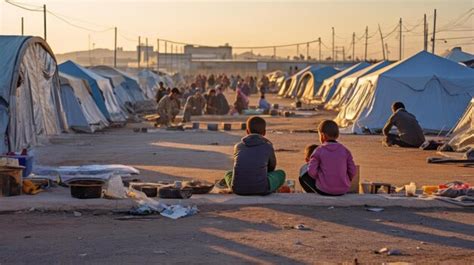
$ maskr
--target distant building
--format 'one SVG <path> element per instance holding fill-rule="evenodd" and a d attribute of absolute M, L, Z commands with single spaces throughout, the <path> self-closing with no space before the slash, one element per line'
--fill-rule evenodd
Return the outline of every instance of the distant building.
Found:
<path fill-rule="evenodd" d="M 184 48 L 184 54 L 192 55 L 191 56 L 192 59 L 214 59 L 227 60 L 232 59 L 232 47 L 227 44 L 223 46 L 213 47 L 201 46 L 185 45 Z"/>

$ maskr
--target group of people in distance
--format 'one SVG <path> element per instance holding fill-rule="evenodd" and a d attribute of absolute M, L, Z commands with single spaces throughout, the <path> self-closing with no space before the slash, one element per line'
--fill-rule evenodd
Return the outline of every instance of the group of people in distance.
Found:
<path fill-rule="evenodd" d="M 269 82 L 267 77 L 263 76 L 260 81 L 257 89 L 256 82 L 256 77 L 249 76 L 244 79 L 237 75 L 231 75 L 229 79 L 226 74 L 215 76 L 211 74 L 209 77 L 202 75 L 197 75 L 194 79 L 186 78 L 192 82 L 189 87 L 166 89 L 161 81 L 156 94 L 157 110 L 159 117 L 156 125 L 169 127 L 175 119 L 184 103 L 183 122 L 190 122 L 192 117 L 205 114 L 210 115 L 214 115 L 241 114 L 249 108 L 249 96 L 259 90 L 261 94 L 259 105 L 263 112 L 269 111 L 270 105 L 265 98 L 265 92 L 267 91 Z M 227 89 L 231 89 L 235 91 L 235 99 L 232 105 L 230 105 L 224 93 Z"/>
<path fill-rule="evenodd" d="M 233 170 L 227 172 L 222 182 L 236 194 L 241 195 L 266 195 L 277 191 L 285 182 L 286 174 L 283 170 L 277 169 L 277 161 L 272 143 L 265 137 L 266 131 L 266 122 L 263 118 L 255 116 L 247 119 L 247 134 L 234 148 L 234 165 Z M 305 193 L 317 193 L 324 196 L 340 196 L 346 194 L 350 189 L 352 180 L 357 175 L 357 169 L 350 151 L 342 144 L 338 142 L 339 130 L 338 126 L 333 120 L 324 120 L 319 124 L 318 131 L 320 145 L 310 144 L 305 149 L 305 163 L 301 168 L 299 174 L 299 182 Z M 414 115 L 406 111 L 404 104 L 396 101 L 392 106 L 393 113 L 387 122 L 383 130 L 384 138 L 383 144 L 389 146 L 411 147 L 415 148 L 421 146 L 425 140 L 422 129 Z M 398 130 L 398 134 L 392 134 L 391 130 L 394 125 Z"/>

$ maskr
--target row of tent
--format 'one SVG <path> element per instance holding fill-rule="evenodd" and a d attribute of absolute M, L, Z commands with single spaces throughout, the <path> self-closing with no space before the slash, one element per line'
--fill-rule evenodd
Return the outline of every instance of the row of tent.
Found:
<path fill-rule="evenodd" d="M 339 70 L 328 66 L 310 66 L 287 78 L 282 84 L 278 94 L 283 97 L 294 98 L 305 103 L 318 105 L 326 109 L 339 111 L 335 120 L 345 133 L 380 132 L 391 113 L 391 106 L 393 102 L 400 101 L 404 103 L 408 111 L 415 114 L 422 128 L 428 133 L 435 133 L 448 132 L 463 120 L 463 114 L 473 116 L 472 112 L 466 111 L 474 95 L 474 69 L 467 67 L 463 64 L 423 51 L 395 63 L 384 61 L 374 64 L 364 62 L 358 63 L 343 70 Z M 461 130 L 454 130 L 454 135 L 465 129 Z M 472 140 L 473 136 L 467 137 Z"/>
<path fill-rule="evenodd" d="M 146 70 L 134 73 L 130 73 L 106 66 L 98 66 L 90 68 L 86 68 L 70 61 L 57 65 L 54 55 L 48 44 L 42 38 L 27 36 L 0 36 L 0 68 L 2 72 L 0 79 L 0 154 L 10 151 L 17 151 L 33 146 L 43 137 L 72 131 L 91 133 L 107 127 L 113 123 L 124 123 L 139 110 L 143 110 L 143 106 L 147 106 L 149 110 L 154 110 L 156 104 L 154 99 L 159 82 L 163 82 L 165 86 L 172 87 L 175 82 L 171 76 Z M 182 82 L 182 78 L 174 75 L 176 82 Z"/>

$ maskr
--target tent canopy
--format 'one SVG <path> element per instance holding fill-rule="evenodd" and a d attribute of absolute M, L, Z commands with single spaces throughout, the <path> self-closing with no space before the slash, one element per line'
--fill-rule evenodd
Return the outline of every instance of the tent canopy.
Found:
<path fill-rule="evenodd" d="M 123 111 L 120 106 L 113 91 L 112 87 L 109 80 L 97 74 L 92 71 L 77 64 L 71 61 L 67 61 L 59 65 L 60 71 L 65 73 L 78 78 L 86 80 L 88 84 L 91 89 L 91 93 L 94 100 L 97 105 L 105 117 L 109 120 L 113 122 L 122 122 L 126 121 L 127 115 Z"/>
<path fill-rule="evenodd" d="M 389 65 L 391 63 L 388 61 L 381 61 L 381 62 L 374 64 L 362 69 L 343 78 L 339 83 L 335 91 L 333 96 L 329 102 L 324 106 L 328 109 L 338 110 L 341 106 L 345 105 L 347 101 L 351 96 L 354 89 L 357 85 L 359 78 L 363 77 L 376 71 L 384 67 Z"/>
<path fill-rule="evenodd" d="M 76 131 L 93 133 L 97 130 L 103 129 L 109 125 L 106 118 L 98 108 L 90 94 L 90 88 L 85 80 L 79 79 L 61 72 L 59 73 L 61 86 L 61 97 L 66 115 L 68 124 L 70 128 Z"/>
<path fill-rule="evenodd" d="M 415 115 L 424 130 L 436 132 L 452 128 L 464 111 L 474 94 L 474 70 L 444 58 L 423 51 L 411 57 L 383 68 L 360 79 L 352 97 L 347 105 L 343 107 L 336 118 L 336 122 L 342 127 L 348 127 L 349 131 L 358 133 L 366 129 L 374 131 L 381 129 L 391 114 L 391 106 L 393 102 L 400 101 L 404 103 L 408 111 Z"/>
<path fill-rule="evenodd" d="M 300 87 L 298 93 L 298 97 L 306 101 L 310 102 L 318 91 L 322 84 L 324 80 L 340 72 L 333 67 L 325 66 L 319 68 L 313 69 L 305 73 L 300 83 Z"/>
<path fill-rule="evenodd" d="M 366 62 L 360 62 L 324 80 L 324 81 L 312 100 L 314 103 L 323 104 L 327 103 L 332 97 L 341 79 L 358 71 L 370 66 L 370 64 Z"/>
<path fill-rule="evenodd" d="M 473 60 L 474 60 L 474 55 L 463 51 L 461 47 L 455 47 L 450 50 L 446 51 L 442 56 L 443 57 L 450 60 L 457 62 L 467 62 Z"/>
<path fill-rule="evenodd" d="M 112 79 L 112 83 L 114 87 L 114 91 L 118 86 L 122 87 L 132 100 L 131 103 L 136 103 L 145 100 L 145 96 L 138 83 L 138 80 L 134 78 L 130 75 L 124 72 L 114 68 L 107 66 L 95 66 L 90 69 L 104 77 Z"/>
<path fill-rule="evenodd" d="M 452 137 L 448 144 L 456 151 L 461 152 L 466 151 L 470 149 L 474 149 L 474 97 L 470 103 L 466 111 L 454 129 L 452 135 Z"/>
<path fill-rule="evenodd" d="M 0 68 L 3 72 L 0 76 L 0 153 L 11 151 L 20 151 L 24 148 L 29 148 L 37 143 L 38 137 L 58 134 L 67 129 L 67 125 L 64 119 L 61 103 L 59 97 L 59 84 L 56 60 L 53 53 L 47 43 L 42 38 L 27 36 L 0 36 Z"/>

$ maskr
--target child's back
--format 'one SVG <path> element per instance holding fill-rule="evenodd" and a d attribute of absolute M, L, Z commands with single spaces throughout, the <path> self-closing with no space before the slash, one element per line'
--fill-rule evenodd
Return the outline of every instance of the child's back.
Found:
<path fill-rule="evenodd" d="M 355 174 L 356 168 L 350 151 L 343 145 L 335 141 L 328 141 L 318 147 L 311 157 L 308 168 L 308 172 L 310 176 L 316 179 L 316 187 L 322 192 L 335 195 L 339 195 L 347 193 L 349 191 L 351 184 L 351 180 Z"/>
<path fill-rule="evenodd" d="M 242 141 L 235 146 L 234 159 L 234 179 L 232 185 L 233 191 L 238 194 L 261 194 L 268 193 L 270 189 L 269 188 L 267 173 L 275 170 L 276 160 L 272 144 L 264 137 L 258 134 L 250 134 L 242 139 Z"/>

